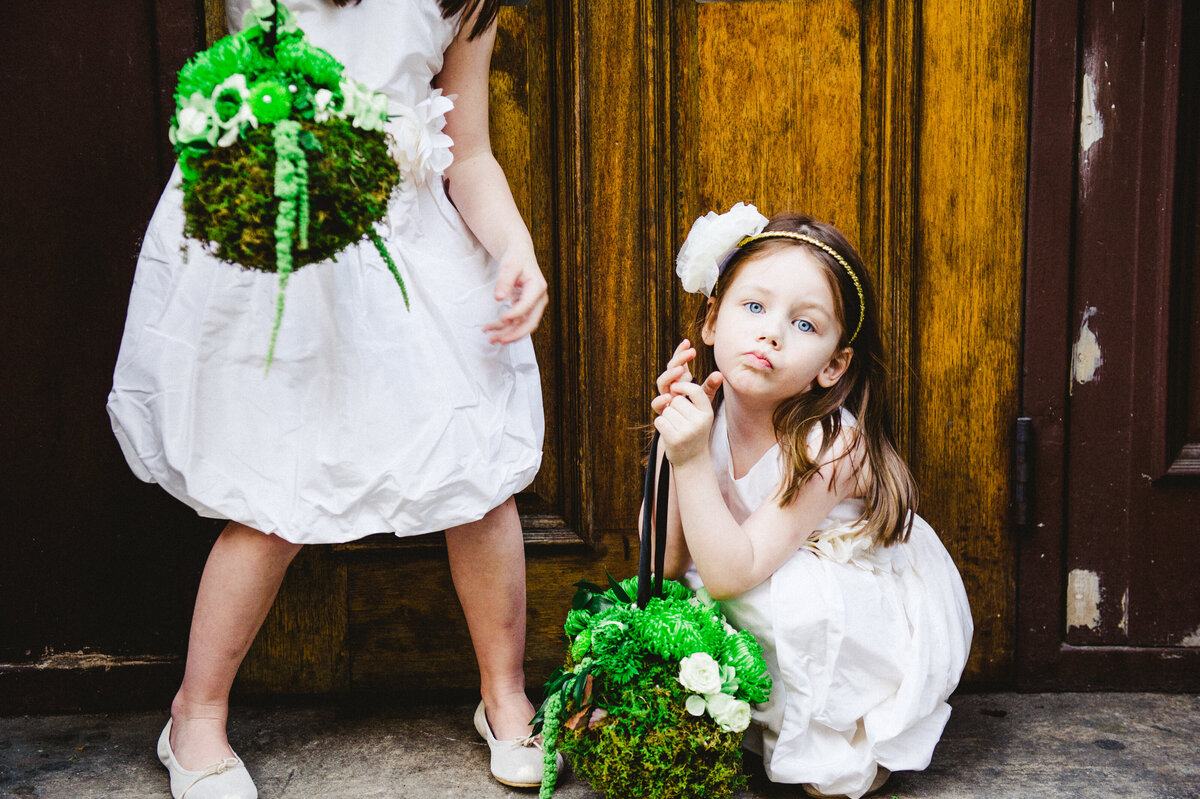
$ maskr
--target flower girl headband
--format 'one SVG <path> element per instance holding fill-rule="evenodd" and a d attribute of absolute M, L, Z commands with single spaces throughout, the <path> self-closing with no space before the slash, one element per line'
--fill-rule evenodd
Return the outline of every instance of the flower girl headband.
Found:
<path fill-rule="evenodd" d="M 817 248 L 831 256 L 847 273 L 856 289 L 859 308 L 857 324 L 847 343 L 852 343 L 861 329 L 865 312 L 865 299 L 861 281 L 846 259 L 828 244 L 805 234 L 788 231 L 763 231 L 769 220 L 759 212 L 755 206 L 739 202 L 724 214 L 710 212 L 695 221 L 678 254 L 676 271 L 686 291 L 710 296 L 720 275 L 736 251 L 752 241 L 774 238 L 784 238 L 796 240 Z"/>

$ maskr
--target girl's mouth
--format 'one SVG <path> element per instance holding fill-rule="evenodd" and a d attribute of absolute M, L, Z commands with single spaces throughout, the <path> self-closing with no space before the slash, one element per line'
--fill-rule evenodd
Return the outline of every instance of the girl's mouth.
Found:
<path fill-rule="evenodd" d="M 771 361 L 767 358 L 760 354 L 754 351 L 745 353 L 744 358 L 751 366 L 762 369 L 769 369 L 773 368 Z"/>

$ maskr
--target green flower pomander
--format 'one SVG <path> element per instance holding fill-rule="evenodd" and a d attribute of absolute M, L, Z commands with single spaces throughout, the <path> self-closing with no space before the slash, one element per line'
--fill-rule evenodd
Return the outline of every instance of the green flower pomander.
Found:
<path fill-rule="evenodd" d="M 610 578 L 609 590 L 581 581 L 564 627 L 569 641 L 566 661 L 546 685 L 546 698 L 534 722 L 542 724 L 545 752 L 545 772 L 540 797 L 550 799 L 557 777 L 555 753 L 568 755 L 577 774 L 609 799 L 723 799 L 746 784 L 741 771 L 741 740 L 750 720 L 750 705 L 767 701 L 772 686 L 759 646 L 750 633 L 736 631 L 726 622 L 718 604 L 702 589 L 695 594 L 678 582 L 663 581 L 663 596 L 651 599 L 644 610 L 636 607 L 637 578 L 618 582 Z"/>
<path fill-rule="evenodd" d="M 290 273 L 306 265 L 325 261 L 365 238 L 373 242 L 408 301 L 404 282 L 374 225 L 385 217 L 391 194 L 401 181 L 400 169 L 389 151 L 389 137 L 382 129 L 388 117 L 387 98 L 344 76 L 342 64 L 328 53 L 308 43 L 287 8 L 270 0 L 254 0 L 243 31 L 226 37 L 192 58 L 178 74 L 176 109 L 169 133 L 183 177 L 185 235 L 202 242 L 207 250 L 225 262 L 280 275 L 277 308 L 267 358 L 268 368 L 272 359 Z"/>

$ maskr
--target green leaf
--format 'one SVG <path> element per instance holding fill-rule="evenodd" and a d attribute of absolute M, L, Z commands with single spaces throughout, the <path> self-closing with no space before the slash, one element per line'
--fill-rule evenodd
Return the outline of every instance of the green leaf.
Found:
<path fill-rule="evenodd" d="M 623 602 L 630 603 L 633 601 L 626 592 L 619 582 L 609 574 L 606 569 L 606 575 L 608 579 L 611 589 L 618 599 Z"/>
<path fill-rule="evenodd" d="M 323 148 L 321 144 L 311 131 L 305 129 L 300 135 L 299 140 L 300 144 L 306 151 L 314 153 L 319 153 L 323 152 Z"/>

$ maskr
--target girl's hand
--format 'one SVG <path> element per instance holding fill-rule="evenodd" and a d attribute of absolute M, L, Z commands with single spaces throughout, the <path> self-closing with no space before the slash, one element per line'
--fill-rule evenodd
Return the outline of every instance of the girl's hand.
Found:
<path fill-rule="evenodd" d="M 677 347 L 664 372 L 657 378 L 656 386 L 659 393 L 651 402 L 652 410 L 657 414 L 661 414 L 671 402 L 673 395 L 673 388 L 678 382 L 691 383 L 693 378 L 688 364 L 696 357 L 696 351 L 688 339 L 684 339 Z M 722 381 L 720 372 L 713 372 L 702 385 L 710 403 Z"/>
<path fill-rule="evenodd" d="M 501 261 L 494 297 L 498 301 L 512 300 L 511 306 L 500 315 L 497 320 L 484 326 L 484 332 L 490 333 L 489 342 L 507 344 L 517 340 L 532 332 L 537 326 L 548 303 L 547 283 L 531 253 L 515 257 L 505 256 Z"/>
<path fill-rule="evenodd" d="M 695 459 L 702 458 L 707 462 L 710 431 L 714 416 L 711 400 L 711 395 L 721 383 L 722 377 L 719 372 L 715 372 L 700 386 L 689 381 L 677 380 L 671 385 L 670 399 L 654 422 L 654 426 L 661 436 L 666 456 L 674 466 L 678 467 Z"/>

